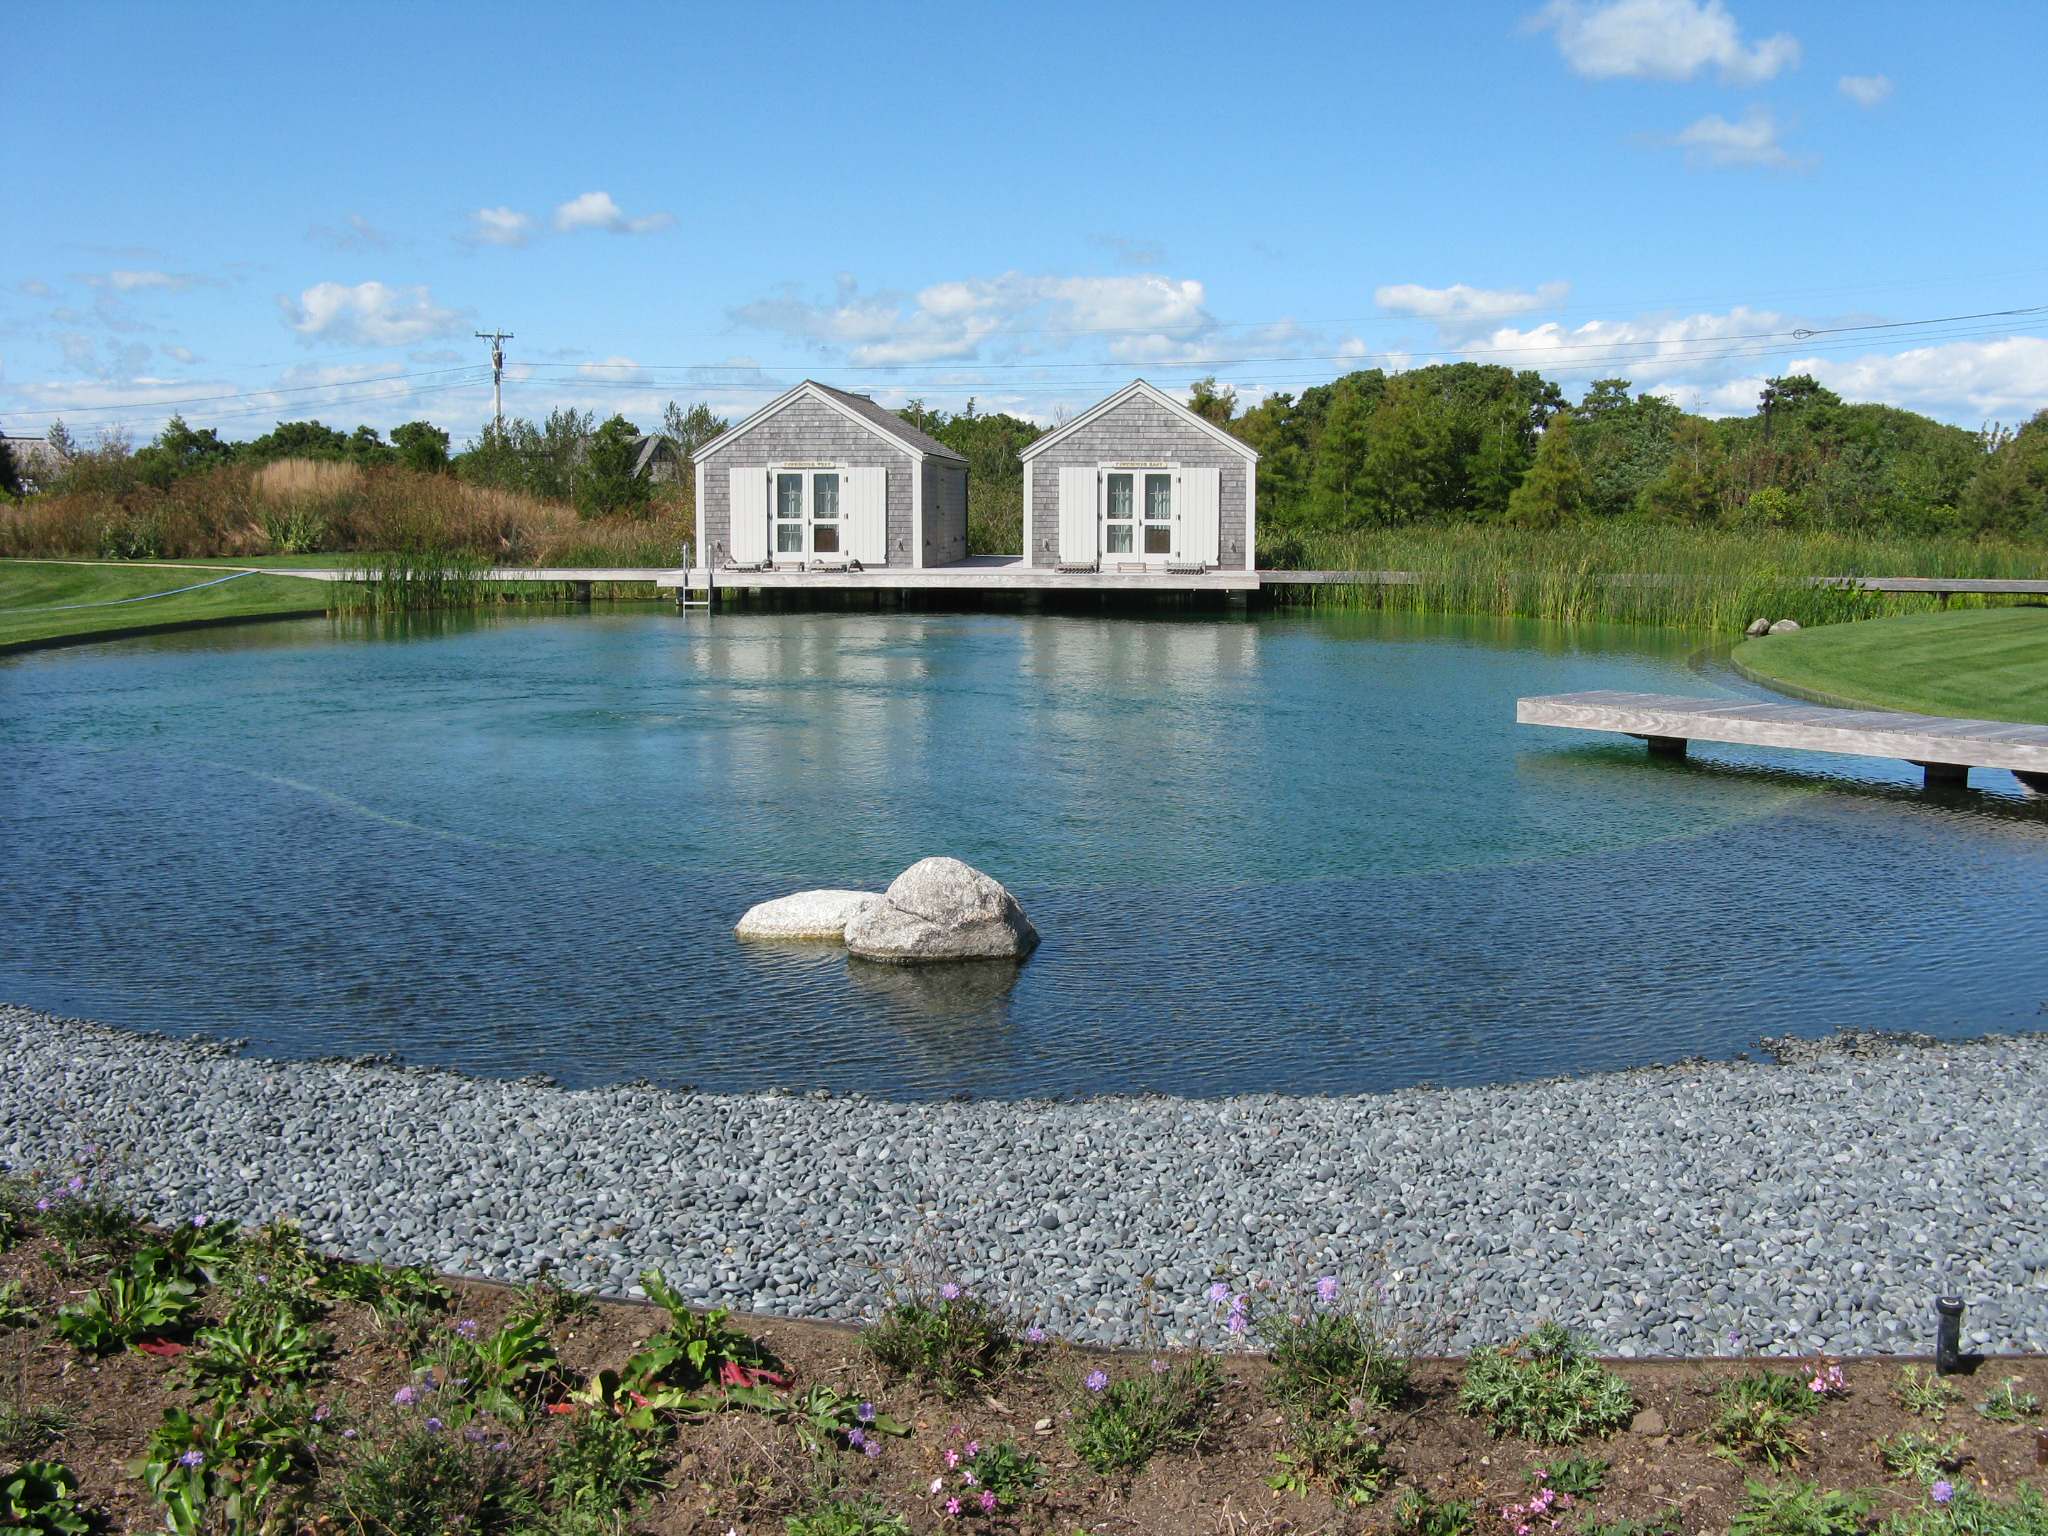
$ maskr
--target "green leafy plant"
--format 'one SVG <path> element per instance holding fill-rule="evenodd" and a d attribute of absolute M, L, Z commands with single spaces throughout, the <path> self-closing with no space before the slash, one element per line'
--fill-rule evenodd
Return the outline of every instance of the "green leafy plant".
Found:
<path fill-rule="evenodd" d="M 21 1300 L 22 1284 L 17 1280 L 0 1285 L 0 1329 L 13 1329 L 33 1325 L 37 1315 L 34 1306 Z"/>
<path fill-rule="evenodd" d="M 1043 1467 L 1039 1460 L 1010 1440 L 988 1443 L 968 1439 L 959 1451 L 948 1451 L 948 1462 L 956 1482 L 950 1488 L 941 1483 L 933 1484 L 934 1495 L 944 1498 L 944 1507 L 949 1514 L 992 1516 L 1018 1507 L 1031 1497 L 1043 1479 Z M 956 1428 L 955 1437 L 965 1439 L 965 1430 Z"/>
<path fill-rule="evenodd" d="M 494 1332 L 484 1336 L 473 1320 L 464 1319 L 446 1336 L 438 1355 L 444 1397 L 511 1423 L 523 1420 L 534 1402 L 557 1380 L 559 1360 L 539 1317 L 516 1317 Z"/>
<path fill-rule="evenodd" d="M 255 1394 L 268 1394 L 313 1380 L 331 1345 L 331 1338 L 280 1312 L 256 1318 L 233 1316 L 217 1327 L 201 1330 L 196 1337 L 197 1350 L 186 1359 L 185 1373 L 198 1401 L 229 1406 Z"/>
<path fill-rule="evenodd" d="M 377 1331 L 392 1334 L 409 1353 L 423 1349 L 431 1336 L 434 1317 L 445 1310 L 452 1296 L 447 1287 L 428 1272 L 415 1266 L 396 1268 L 331 1259 L 324 1264 L 317 1285 L 322 1294 L 332 1299 L 365 1306 Z"/>
<path fill-rule="evenodd" d="M 1574 1529 L 1578 1536 L 1682 1536 L 1682 1523 L 1676 1511 L 1670 1511 L 1662 1515 L 1646 1520 L 1621 1519 L 1603 1522 L 1589 1517 L 1583 1518 Z"/>
<path fill-rule="evenodd" d="M 511 1315 L 537 1317 L 547 1329 L 594 1318 L 598 1311 L 596 1301 L 588 1295 L 565 1289 L 543 1276 L 520 1287 Z"/>
<path fill-rule="evenodd" d="M 879 1503 L 870 1498 L 857 1500 L 834 1499 L 804 1513 L 787 1516 L 784 1528 L 787 1536 L 910 1536 L 911 1528 L 902 1517 L 888 1513 Z"/>
<path fill-rule="evenodd" d="M 118 1202 L 89 1193 L 83 1177 L 74 1177 L 55 1193 L 37 1202 L 37 1216 L 44 1232 L 60 1244 L 67 1269 L 98 1268 L 111 1264 L 140 1247 L 144 1232 L 133 1214 Z"/>
<path fill-rule="evenodd" d="M 789 1423 L 812 1450 L 821 1454 L 845 1445 L 863 1450 L 876 1434 L 901 1438 L 911 1433 L 908 1424 L 877 1410 L 873 1404 L 846 1396 L 819 1382 L 798 1393 L 779 1393 L 760 1388 L 735 1388 L 726 1395 L 738 1405 L 755 1407 Z"/>
<path fill-rule="evenodd" d="M 862 1344 L 869 1357 L 893 1376 L 918 1382 L 951 1399 L 982 1388 L 1003 1376 L 1019 1358 L 1020 1346 L 1008 1319 L 993 1305 L 949 1282 L 932 1295 L 915 1295 L 893 1302 L 862 1335 Z"/>
<path fill-rule="evenodd" d="M 1340 1504 L 1359 1506 L 1373 1501 L 1394 1474 L 1375 1429 L 1344 1415 L 1297 1409 L 1289 1420 L 1286 1448 L 1274 1455 L 1279 1469 L 1267 1478 L 1269 1487 L 1302 1495 L 1320 1487 Z"/>
<path fill-rule="evenodd" d="M 226 1221 L 213 1223 L 197 1222 L 171 1227 L 138 1251 L 134 1261 L 198 1286 L 213 1284 L 233 1260 L 241 1242 L 235 1224 Z"/>
<path fill-rule="evenodd" d="M 1895 1381 L 1894 1396 L 1902 1408 L 1913 1415 L 1936 1422 L 1943 1421 L 1948 1409 L 1962 1402 L 1962 1395 L 1939 1376 L 1932 1368 L 1908 1365 L 1901 1368 Z"/>
<path fill-rule="evenodd" d="M 310 1249 L 298 1224 L 282 1217 L 251 1231 L 237 1244 L 229 1262 L 222 1267 L 216 1281 L 229 1313 L 250 1321 L 280 1317 L 306 1323 L 325 1310 L 317 1289 L 326 1267 L 322 1258 Z"/>
<path fill-rule="evenodd" d="M 1394 1529 L 1403 1536 L 1469 1536 L 1477 1523 L 1479 1508 L 1477 1500 L 1436 1501 L 1420 1488 L 1411 1487 L 1404 1490 L 1396 1501 L 1393 1511 Z"/>
<path fill-rule="evenodd" d="M 2020 1378 L 2015 1377 L 2007 1379 L 1977 1406 L 1977 1412 L 1987 1420 L 2003 1423 L 2015 1423 L 2040 1415 L 2041 1405 L 2038 1397 L 2022 1390 Z"/>
<path fill-rule="evenodd" d="M 1868 1491 L 1823 1490 L 1813 1483 L 1795 1480 L 1774 1485 L 1747 1480 L 1744 1501 L 1730 1520 L 1730 1536 L 1858 1536 L 1865 1530 L 1875 1499 Z"/>
<path fill-rule="evenodd" d="M 661 1486 L 660 1470 L 665 1458 L 666 1435 L 630 1427 L 616 1416 L 578 1414 L 567 1436 L 555 1447 L 548 1460 L 550 1499 L 561 1509 L 608 1513 L 625 1510 L 637 1499 Z"/>
<path fill-rule="evenodd" d="M 1359 1414 L 1394 1405 L 1407 1395 L 1411 1384 L 1408 1360 L 1369 1309 L 1320 1305 L 1306 1309 L 1264 1311 L 1255 1315 L 1253 1327 L 1267 1348 L 1271 1369 L 1266 1390 L 1283 1405 L 1316 1412 Z M 1334 1297 L 1335 1282 L 1326 1282 Z"/>
<path fill-rule="evenodd" d="M 507 1441 L 474 1441 L 462 1435 L 439 1432 L 423 1427 L 409 1428 L 353 1460 L 327 1502 L 327 1513 L 345 1530 L 388 1536 L 443 1536 L 449 1532 L 477 1533 L 503 1530 L 540 1513 L 532 1496 L 522 1485 Z"/>
<path fill-rule="evenodd" d="M 1893 1517 L 1880 1528 L 1880 1536 L 2048 1536 L 2048 1501 L 2033 1485 L 2023 1483 L 2009 1500 L 2000 1501 L 1984 1494 L 1980 1489 L 1961 1483 L 1948 1488 L 1946 1500 L 1936 1499 L 1934 1489 L 1927 1507 Z"/>
<path fill-rule="evenodd" d="M 1167 1369 L 1110 1381 L 1102 1371 L 1090 1372 L 1067 1428 L 1072 1448 L 1091 1469 L 1103 1475 L 1136 1471 L 1160 1451 L 1198 1446 L 1209 1431 L 1221 1386 L 1220 1372 L 1208 1355 L 1194 1355 L 1172 1363 Z"/>
<path fill-rule="evenodd" d="M 221 1530 L 240 1536 L 262 1536 L 290 1529 L 292 1494 L 288 1482 L 310 1453 L 307 1440 L 288 1416 L 265 1412 L 234 1419 L 217 1412 L 198 1415 L 175 1409 L 167 1411 L 134 1471 L 163 1508 L 166 1526 L 173 1536 L 210 1536 Z"/>
<path fill-rule="evenodd" d="M 1604 1435 L 1627 1424 L 1636 1410 L 1636 1398 L 1627 1383 L 1594 1360 L 1581 1341 L 1558 1324 L 1546 1322 L 1512 1348 L 1476 1350 L 1469 1359 L 1459 1393 L 1462 1411 L 1486 1418 L 1494 1435 L 1511 1434 L 1545 1444 L 1568 1444 L 1590 1435 Z"/>
<path fill-rule="evenodd" d="M 1578 1499 L 1589 1499 L 1600 1493 L 1610 1464 L 1604 1459 L 1579 1456 L 1573 1456 L 1541 1465 L 1530 1472 L 1529 1480 Z"/>
<path fill-rule="evenodd" d="M 651 1268 L 639 1276 L 644 1292 L 669 1313 L 670 1324 L 630 1359 L 620 1375 L 623 1381 L 644 1392 L 648 1384 L 692 1393 L 707 1385 L 751 1385 L 761 1371 L 772 1371 L 780 1362 L 751 1336 L 728 1325 L 729 1312 L 723 1308 L 699 1314 Z"/>
<path fill-rule="evenodd" d="M 77 1478 L 67 1466 L 56 1462 L 30 1461 L 0 1476 L 0 1536 L 85 1536 L 93 1528 L 90 1519 L 76 1504 Z"/>
<path fill-rule="evenodd" d="M 1923 1484 L 1930 1483 L 1944 1471 L 1952 1471 L 1962 1464 L 1964 1443 L 1961 1435 L 1942 1440 L 1912 1432 L 1902 1432 L 1879 1442 L 1877 1449 L 1881 1463 L 1888 1472 Z"/>
<path fill-rule="evenodd" d="M 1732 1459 L 1760 1462 L 1776 1470 L 1795 1464 L 1805 1455 L 1807 1446 L 1796 1425 L 1821 1410 L 1826 1400 L 1796 1376 L 1760 1368 L 1723 1384 L 1716 1394 L 1717 1414 L 1708 1432 L 1719 1453 Z"/>
<path fill-rule="evenodd" d="M 78 1304 L 60 1309 L 55 1326 L 58 1336 L 84 1353 L 101 1356 L 126 1348 L 142 1339 L 174 1329 L 184 1322 L 195 1307 L 195 1288 L 190 1282 L 169 1276 L 153 1268 L 129 1266 L 110 1274 L 102 1285 Z"/>

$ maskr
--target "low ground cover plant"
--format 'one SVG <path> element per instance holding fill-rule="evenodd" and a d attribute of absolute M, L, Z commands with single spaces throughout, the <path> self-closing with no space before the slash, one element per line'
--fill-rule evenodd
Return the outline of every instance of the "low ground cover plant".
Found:
<path fill-rule="evenodd" d="M 1909 1413 L 1938 1423 L 1944 1419 L 1948 1409 L 1963 1402 L 1962 1394 L 1942 1378 L 1930 1367 L 1908 1365 L 1900 1369 L 1894 1387 L 1894 1397 Z"/>
<path fill-rule="evenodd" d="M 892 1301 L 861 1336 L 868 1356 L 891 1375 L 931 1387 L 950 1399 L 999 1381 L 1018 1361 L 1024 1347 L 1008 1317 L 997 1307 L 950 1280 L 928 1291 L 914 1285 Z"/>
<path fill-rule="evenodd" d="M 1393 1528 L 1403 1536 L 1466 1536 L 1475 1528 L 1479 1507 L 1476 1500 L 1436 1501 L 1420 1488 L 1410 1487 L 1402 1491 L 1393 1508 Z"/>
<path fill-rule="evenodd" d="M 1266 1348 L 1271 1368 L 1267 1391 L 1282 1405 L 1312 1413 L 1361 1413 L 1394 1406 L 1410 1390 L 1410 1369 L 1405 1352 L 1374 1307 L 1369 1294 L 1357 1288 L 1349 1299 L 1336 1276 L 1318 1278 L 1306 1298 L 1265 1305 L 1250 1304 L 1251 1328 Z M 1221 1285 L 1211 1290 L 1211 1300 L 1236 1309 L 1243 1298 L 1232 1298 Z"/>
<path fill-rule="evenodd" d="M 1295 1410 L 1287 1422 L 1285 1448 L 1274 1455 L 1278 1470 L 1267 1478 L 1270 1487 L 1302 1496 L 1319 1489 L 1339 1504 L 1355 1506 L 1372 1502 L 1396 1475 L 1378 1429 L 1344 1415 Z"/>
<path fill-rule="evenodd" d="M 7 1522 L 0 1529 L 7 1536 L 88 1536 L 93 1523 L 75 1501 L 78 1485 L 76 1476 L 67 1465 L 50 1462 L 29 1462 L 0 1475 L 0 1520 Z"/>
<path fill-rule="evenodd" d="M 1221 1375 L 1212 1357 L 1194 1353 L 1169 1362 L 1155 1359 L 1147 1369 L 1114 1379 L 1102 1368 L 1091 1369 L 1080 1381 L 1067 1431 L 1072 1448 L 1090 1468 L 1104 1475 L 1133 1473 L 1161 1451 L 1199 1447 L 1210 1429 L 1221 1387 Z"/>
<path fill-rule="evenodd" d="M 1751 1480 L 1746 1483 L 1744 1500 L 1730 1522 L 1731 1536 L 1858 1536 L 1865 1531 L 1876 1499 L 1868 1490 L 1847 1491 L 1823 1489 L 1814 1483 L 1795 1480 L 1774 1484 Z"/>
<path fill-rule="evenodd" d="M 2011 1424 L 2039 1416 L 2041 1409 L 2040 1400 L 2036 1395 L 2023 1391 L 2018 1378 L 2007 1378 L 1978 1405 L 1977 1411 L 1982 1417 L 1994 1422 Z"/>
<path fill-rule="evenodd" d="M 1825 1377 L 1806 1379 L 1783 1372 L 1759 1368 L 1724 1384 L 1716 1393 L 1717 1412 L 1708 1434 L 1720 1451 L 1736 1459 L 1763 1463 L 1776 1471 L 1796 1463 L 1807 1453 L 1807 1444 L 1797 1426 L 1820 1410 L 1829 1394 L 1813 1385 Z"/>
<path fill-rule="evenodd" d="M 1485 1418 L 1494 1434 L 1518 1436 L 1542 1444 L 1568 1444 L 1590 1436 L 1605 1435 L 1628 1424 L 1637 1408 L 1630 1385 L 1595 1360 L 1583 1342 L 1559 1324 L 1546 1323 L 1533 1330 L 1515 1347 L 1474 1351 L 1467 1365 L 1459 1395 L 1463 1411 Z"/>
<path fill-rule="evenodd" d="M 1940 1441 L 1931 1436 L 1908 1431 L 1899 1433 L 1880 1442 L 1878 1448 L 1879 1459 L 1889 1473 L 1929 1486 L 1944 1473 L 1956 1471 L 1964 1462 L 1964 1441 L 1960 1435 Z"/>
<path fill-rule="evenodd" d="M 872 1498 L 830 1500 L 805 1513 L 787 1517 L 784 1529 L 787 1536 L 910 1536 L 911 1528 L 901 1516 L 892 1514 Z"/>

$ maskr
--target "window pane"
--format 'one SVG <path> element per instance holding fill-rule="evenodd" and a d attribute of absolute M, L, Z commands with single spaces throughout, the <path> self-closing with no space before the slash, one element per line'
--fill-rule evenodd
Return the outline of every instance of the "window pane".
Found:
<path fill-rule="evenodd" d="M 814 553 L 836 553 L 840 548 L 837 524 L 820 522 L 813 527 Z"/>
<path fill-rule="evenodd" d="M 776 527 L 776 549 L 779 554 L 801 554 L 803 550 L 803 529 L 800 522 L 787 522 L 778 520 Z"/>
<path fill-rule="evenodd" d="M 813 479 L 813 517 L 815 521 L 831 521 L 837 519 L 839 507 L 839 476 L 835 473 L 819 473 Z"/>
<path fill-rule="evenodd" d="M 779 474 L 776 478 L 777 502 L 777 519 L 799 520 L 802 515 L 802 474 Z"/>
<path fill-rule="evenodd" d="M 1107 483 L 1107 518 L 1114 520 L 1129 520 L 1133 515 L 1133 476 L 1129 474 L 1110 474 Z"/>
<path fill-rule="evenodd" d="M 1109 525 L 1105 530 L 1105 541 L 1107 553 L 1131 553 L 1133 548 L 1132 529 L 1128 523 Z"/>
<path fill-rule="evenodd" d="M 1171 513 L 1171 476 L 1164 474 L 1146 475 L 1146 519 L 1156 521 L 1166 521 Z"/>
<path fill-rule="evenodd" d="M 1171 553 L 1171 527 L 1151 524 L 1147 523 L 1144 530 L 1145 552 L 1149 555 L 1165 555 Z"/>

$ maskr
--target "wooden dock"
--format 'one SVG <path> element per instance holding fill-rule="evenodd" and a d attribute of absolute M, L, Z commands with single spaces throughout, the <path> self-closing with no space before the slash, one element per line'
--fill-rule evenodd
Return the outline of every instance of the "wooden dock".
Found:
<path fill-rule="evenodd" d="M 1927 784 L 1965 784 L 1969 768 L 2008 769 L 2034 788 L 2048 788 L 2048 726 L 1799 704 L 1612 691 L 1595 691 L 1528 697 L 1517 700 L 1517 723 L 1626 734 L 1645 740 L 1653 754 L 1683 755 L 1692 740 L 1903 760 L 1923 767 Z"/>

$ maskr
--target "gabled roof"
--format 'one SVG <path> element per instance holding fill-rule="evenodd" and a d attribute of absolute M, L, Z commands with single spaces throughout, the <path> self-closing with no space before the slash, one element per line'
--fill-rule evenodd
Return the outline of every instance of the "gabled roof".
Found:
<path fill-rule="evenodd" d="M 642 434 L 635 441 L 635 457 L 632 472 L 637 477 L 647 472 L 656 456 L 666 446 L 680 462 L 681 455 L 673 441 L 663 434 Z"/>
<path fill-rule="evenodd" d="M 1028 460 L 1042 451 L 1088 425 L 1133 397 L 1142 397 L 1168 410 L 1241 454 L 1250 462 L 1256 462 L 1260 455 L 1251 446 L 1192 411 L 1187 406 L 1142 379 L 1136 379 L 1130 384 L 1062 426 L 1038 438 L 1019 452 L 1019 460 Z"/>
<path fill-rule="evenodd" d="M 699 449 L 698 458 L 712 456 L 801 397 L 814 399 L 888 438 L 917 458 L 934 457 L 965 463 L 964 456 L 867 397 L 832 388 L 812 380 L 805 380 Z"/>

